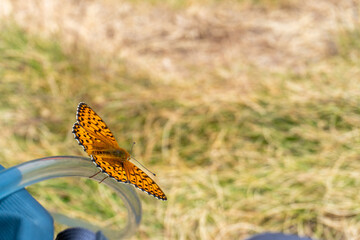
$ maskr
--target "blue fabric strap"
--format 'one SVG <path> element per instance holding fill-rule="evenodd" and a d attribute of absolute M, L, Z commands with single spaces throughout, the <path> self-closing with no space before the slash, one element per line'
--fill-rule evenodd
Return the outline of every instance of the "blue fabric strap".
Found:
<path fill-rule="evenodd" d="M 24 189 L 20 190 L 11 195 L 0 200 L 0 240 L 31 240 L 36 239 L 49 240 L 53 240 L 53 220 L 51 216 L 29 193 Z M 0 164 L 0 169 L 4 169 L 3 168 Z"/>

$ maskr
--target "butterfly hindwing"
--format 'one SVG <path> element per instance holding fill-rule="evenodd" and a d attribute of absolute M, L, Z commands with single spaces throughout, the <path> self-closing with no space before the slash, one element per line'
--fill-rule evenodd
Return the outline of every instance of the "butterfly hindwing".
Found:
<path fill-rule="evenodd" d="M 107 173 L 109 176 L 114 178 L 118 181 L 122 182 L 127 183 L 129 182 L 127 178 L 125 170 L 122 163 L 113 163 L 112 159 L 108 159 L 105 157 L 97 156 L 93 155 L 95 156 L 92 156 L 92 160 L 94 161 L 97 166 L 101 168 L 103 172 Z"/>

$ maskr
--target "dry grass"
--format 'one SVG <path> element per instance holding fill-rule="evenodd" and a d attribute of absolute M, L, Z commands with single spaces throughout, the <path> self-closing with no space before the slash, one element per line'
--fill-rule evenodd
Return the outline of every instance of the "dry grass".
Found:
<path fill-rule="evenodd" d="M 0 163 L 6 167 L 31 159 L 52 155 L 77 155 L 84 154 L 71 135 L 71 127 L 75 119 L 75 109 L 79 101 L 86 101 L 105 119 L 123 147 L 127 147 L 134 140 L 138 142 L 134 154 L 147 166 L 158 174 L 160 183 L 170 199 L 165 203 L 141 194 L 144 208 L 143 223 L 134 239 L 241 239 L 252 234 L 265 231 L 283 231 L 325 239 L 358 239 L 360 232 L 360 211 L 358 190 L 360 186 L 359 138 L 360 112 L 359 104 L 360 48 L 357 3 L 349 1 L 247 1 L 218 3 L 214 1 L 168 1 L 165 5 L 153 0 L 152 5 L 139 2 L 97 1 L 4 1 L 0 10 L 2 22 L 0 36 L 0 119 L 2 136 L 0 140 Z M 91 181 L 65 179 L 45 182 L 31 187 L 30 191 L 49 208 L 56 208 L 71 215 L 111 223 L 122 223 L 121 204 L 106 188 Z"/>

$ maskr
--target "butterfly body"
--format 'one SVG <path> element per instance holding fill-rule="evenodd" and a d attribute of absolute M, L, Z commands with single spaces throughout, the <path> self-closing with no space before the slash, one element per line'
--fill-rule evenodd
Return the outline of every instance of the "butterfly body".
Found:
<path fill-rule="evenodd" d="M 95 165 L 101 169 L 101 171 L 120 182 L 129 183 L 155 197 L 162 200 L 167 200 L 167 198 L 158 185 L 144 172 L 130 161 L 131 155 L 124 149 L 119 146 L 115 138 L 105 123 L 89 106 L 84 103 L 80 103 L 77 112 L 77 121 L 73 127 L 73 132 L 75 138 L 83 148 L 86 153 L 90 156 Z"/>
<path fill-rule="evenodd" d="M 124 161 L 129 161 L 131 157 L 129 153 L 124 149 L 120 149 L 118 150 L 95 150 L 91 152 L 92 155 L 105 156 L 111 156 L 116 157 L 117 160 Z"/>

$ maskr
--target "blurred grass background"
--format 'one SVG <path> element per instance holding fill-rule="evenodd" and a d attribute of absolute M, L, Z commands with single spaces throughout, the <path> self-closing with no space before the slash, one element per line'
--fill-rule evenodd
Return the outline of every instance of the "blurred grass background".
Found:
<path fill-rule="evenodd" d="M 158 175 L 158 181 L 170 200 L 162 202 L 138 191 L 143 203 L 143 221 L 134 239 L 242 239 L 253 234 L 268 231 L 280 231 L 305 235 L 320 239 L 357 239 L 360 234 L 360 141 L 359 131 L 360 121 L 360 46 L 359 9 L 356 1 L 213 1 L 78 1 L 13 1 L 3 0 L 0 4 L 0 118 L 1 125 L 0 162 L 6 168 L 36 158 L 57 155 L 85 155 L 71 134 L 77 105 L 81 100 L 88 103 L 107 123 L 122 147 L 129 149 L 133 140 L 137 142 L 134 151 L 136 158 Z M 49 209 L 56 209 L 71 216 L 92 220 L 97 224 L 123 224 L 124 213 L 121 202 L 105 187 L 89 180 L 79 179 L 57 179 L 30 186 L 29 191 Z M 64 227 L 56 226 L 58 231 Z"/>

